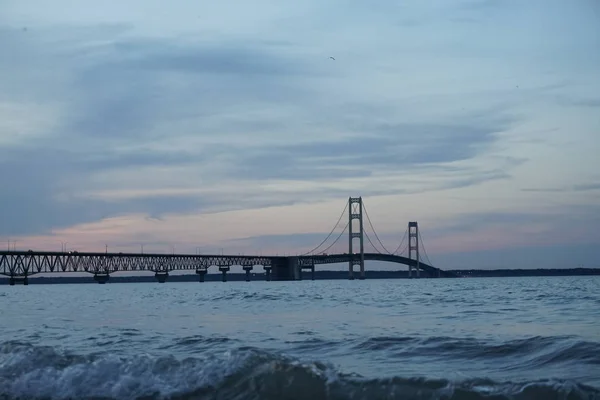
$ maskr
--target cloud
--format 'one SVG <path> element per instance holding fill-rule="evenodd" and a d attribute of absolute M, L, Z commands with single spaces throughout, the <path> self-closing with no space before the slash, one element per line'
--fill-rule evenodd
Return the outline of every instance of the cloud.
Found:
<path fill-rule="evenodd" d="M 470 242 L 471 251 L 483 251 L 505 249 L 516 247 L 561 245 L 570 246 L 596 243 L 600 233 L 600 207 L 593 205 L 581 205 L 576 208 L 565 206 L 550 206 L 546 205 L 530 211 L 484 212 L 478 212 L 458 214 L 439 222 L 437 226 L 425 233 L 430 243 L 429 252 L 438 254 L 461 253 L 465 241 Z"/>
<path fill-rule="evenodd" d="M 520 191 L 529 192 L 552 193 L 578 192 L 586 192 L 600 190 L 600 183 L 596 182 L 591 183 L 577 184 L 566 187 L 558 188 L 559 187 L 549 188 L 524 188 Z"/>
<path fill-rule="evenodd" d="M 565 96 L 567 95 L 560 95 L 556 96 L 557 102 L 562 105 L 566 106 L 575 107 L 580 107 L 596 109 L 600 109 L 600 98 L 598 97 L 585 95 L 585 94 L 576 95 Z"/>
<path fill-rule="evenodd" d="M 533 225 L 544 223 L 528 216 L 530 209 L 548 198 L 540 190 L 552 190 L 564 205 L 578 206 L 595 193 L 597 180 L 587 173 L 597 156 L 595 135 L 600 127 L 594 113 L 598 57 L 593 56 L 595 25 L 583 7 L 555 2 L 555 8 L 511 1 L 467 1 L 426 6 L 383 2 L 374 7 L 344 4 L 345 15 L 331 19 L 342 3 L 303 2 L 293 6 L 261 2 L 242 8 L 220 3 L 165 7 L 155 14 L 172 16 L 154 21 L 111 3 L 100 8 L 56 6 L 43 12 L 25 1 L 9 3 L 0 19 L 0 51 L 10 56 L 0 58 L 0 156 L 0 186 L 0 235 L 76 234 L 92 225 L 93 234 L 108 234 L 101 228 L 115 217 L 141 224 L 130 235 L 154 228 L 144 218 L 157 220 L 169 235 L 196 216 L 216 213 L 228 224 L 240 215 L 232 211 L 261 209 L 269 225 L 277 221 L 275 206 L 343 202 L 350 195 L 390 199 L 382 215 L 395 219 L 397 209 L 423 216 L 462 215 L 459 232 L 479 236 L 485 224 L 516 229 L 519 216 Z M 237 231 L 246 221 L 220 232 L 220 241 L 243 236 L 238 246 L 279 241 L 257 223 L 255 234 L 243 235 Z M 548 29 L 559 21 L 577 28 L 569 38 Z M 281 246 L 304 243 L 304 236 L 281 236 Z M 303 225 L 304 213 L 293 216 L 306 234 L 320 229 Z M 577 158 L 563 156 L 565 137 Z M 121 234 L 119 241 L 132 244 L 138 239 Z M 464 21 L 479 23 L 478 36 Z M 161 242 L 160 234 L 151 234 L 146 241 Z M 531 25 L 533 12 L 541 22 Z M 588 229 L 582 217 L 579 227 Z M 568 108 L 561 99 L 572 100 Z"/>
<path fill-rule="evenodd" d="M 583 184 L 575 185 L 573 186 L 573 190 L 578 191 L 591 191 L 600 190 L 600 183 L 596 182 L 594 183 Z"/>
<path fill-rule="evenodd" d="M 388 171 L 403 169 L 411 170 L 428 165 L 440 165 L 474 158 L 495 140 L 495 134 L 508 128 L 508 124 L 498 125 L 491 122 L 484 125 L 461 125 L 399 124 L 364 127 L 369 134 L 364 137 L 353 137 L 342 140 L 322 140 L 298 144 L 269 146 L 262 150 L 255 150 L 255 154 L 243 155 L 234 173 L 238 176 L 259 176 L 267 178 L 288 179 L 305 179 L 361 177 L 372 176 L 373 170 L 382 169 Z"/>
<path fill-rule="evenodd" d="M 596 268 L 600 267 L 600 258 L 596 244 L 555 244 L 548 246 L 517 246 L 496 250 L 458 252 L 438 255 L 436 265 L 443 269 L 504 269 L 508 268 L 519 269 L 556 268 L 575 268 L 579 267 Z"/>
<path fill-rule="evenodd" d="M 0 166 L 14 172 L 1 178 L 1 183 L 13 187 L 0 198 L 11 210 L 3 233 L 38 233 L 69 225 L 136 211 L 159 217 L 166 213 L 207 212 L 290 204 L 301 198 L 342 198 L 357 184 L 370 194 L 396 194 L 470 185 L 491 179 L 508 178 L 508 173 L 473 167 L 458 167 L 451 164 L 472 159 L 496 141 L 496 135 L 515 122 L 501 111 L 475 114 L 453 123 L 403 122 L 391 110 L 377 109 L 383 119 L 371 121 L 370 105 L 335 101 L 325 110 L 319 108 L 328 100 L 314 101 L 317 97 L 331 98 L 325 91 L 305 86 L 307 81 L 332 75 L 319 63 L 310 63 L 289 51 L 280 52 L 281 44 L 247 40 L 202 43 L 191 41 L 123 37 L 127 30 L 122 26 L 95 27 L 88 30 L 65 28 L 31 34 L 12 32 L 10 37 L 21 46 L 17 65 L 34 56 L 41 58 L 40 62 L 61 65 L 58 80 L 68 90 L 55 100 L 64 104 L 58 123 L 41 129 L 35 143 L 18 142 L 0 149 Z M 444 181 L 419 187 L 389 186 L 389 177 L 426 170 L 430 173 L 436 169 Z M 20 79 L 21 75 L 5 63 L 2 68 Z M 48 94 L 56 83 L 51 80 L 40 92 Z M 45 47 L 47 42 L 58 43 L 54 53 Z M 366 186 L 359 182 L 368 178 L 373 180 Z M 388 175 L 384 182 L 377 183 L 383 173 Z M 7 47 L 12 41 L 0 42 Z"/>

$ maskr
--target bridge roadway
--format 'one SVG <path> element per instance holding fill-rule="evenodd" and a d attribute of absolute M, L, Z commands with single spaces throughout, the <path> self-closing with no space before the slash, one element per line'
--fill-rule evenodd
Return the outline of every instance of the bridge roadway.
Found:
<path fill-rule="evenodd" d="M 255 266 L 262 266 L 267 280 L 302 280 L 302 270 L 310 270 L 314 276 L 315 265 L 350 262 L 351 254 L 328 254 L 297 256 L 270 256 L 159 254 L 74 252 L 10 251 L 0 251 L 0 275 L 8 276 L 11 284 L 19 283 L 28 284 L 28 277 L 40 273 L 65 273 L 86 272 L 94 275 L 94 279 L 99 283 L 107 283 L 111 273 L 131 271 L 150 271 L 155 273 L 156 279 L 160 282 L 165 282 L 170 271 L 181 270 L 195 270 L 201 283 L 210 267 L 217 267 L 222 274 L 222 280 L 226 282 L 226 276 L 232 266 L 240 266 L 246 271 L 246 280 L 250 279 L 251 272 Z M 364 259 L 402 264 L 416 268 L 418 261 L 397 255 L 374 253 L 364 253 Z M 418 267 L 425 277 L 448 277 L 448 273 L 425 263 L 419 262 Z M 352 279 L 358 274 L 358 270 L 348 277 Z M 353 257 L 360 257 L 358 253 Z"/>

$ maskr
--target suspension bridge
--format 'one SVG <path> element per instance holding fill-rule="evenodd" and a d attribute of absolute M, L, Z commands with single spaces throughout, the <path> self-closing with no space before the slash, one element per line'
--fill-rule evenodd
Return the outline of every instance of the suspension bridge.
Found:
<path fill-rule="evenodd" d="M 144 271 L 153 272 L 158 282 L 165 283 L 171 271 L 190 270 L 197 274 L 200 282 L 204 282 L 205 276 L 210 268 L 215 267 L 222 275 L 222 281 L 227 281 L 227 275 L 232 266 L 242 266 L 248 282 L 255 267 L 263 267 L 265 279 L 279 281 L 302 280 L 304 271 L 310 272 L 313 280 L 316 266 L 329 264 L 348 263 L 348 279 L 366 279 L 365 261 L 380 261 L 407 265 L 409 278 L 431 277 L 451 277 L 449 273 L 433 266 L 426 253 L 417 221 L 408 222 L 404 235 L 395 249 L 391 252 L 384 246 L 373 226 L 362 197 L 350 197 L 336 224 L 322 242 L 309 251 L 295 256 L 267 256 L 245 255 L 114 253 L 104 252 L 76 252 L 18 251 L 14 250 L 0 251 L 0 275 L 7 275 L 10 286 L 19 283 L 27 285 L 29 276 L 45 273 L 67 273 L 86 272 L 92 274 L 95 281 L 102 284 L 108 282 L 111 274 L 132 271 Z M 342 238 L 347 235 L 348 243 L 344 245 Z M 342 219 L 347 215 L 347 222 L 343 225 Z M 346 246 L 348 251 L 342 251 L 341 246 Z M 342 231 L 336 233 L 343 226 Z M 365 246 L 369 246 L 365 252 Z"/>

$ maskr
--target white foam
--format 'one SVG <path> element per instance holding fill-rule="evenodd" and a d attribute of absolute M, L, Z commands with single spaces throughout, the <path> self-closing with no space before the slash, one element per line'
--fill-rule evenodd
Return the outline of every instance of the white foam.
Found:
<path fill-rule="evenodd" d="M 290 393 L 301 395 L 307 387 L 306 398 L 311 399 L 323 396 L 362 399 L 384 396 L 388 398 L 451 398 L 461 391 L 465 391 L 485 396 L 494 395 L 509 398 L 516 395 L 534 398 L 554 393 L 584 399 L 598 398 L 598 391 L 582 387 L 574 383 L 554 381 L 523 383 L 497 383 L 484 379 L 455 382 L 441 380 L 429 381 L 421 379 L 388 378 L 381 380 L 365 380 L 342 376 L 333 366 L 317 362 L 299 362 L 286 357 L 249 349 L 228 351 L 222 354 L 208 355 L 180 360 L 170 356 L 104 354 L 95 356 L 73 356 L 48 347 L 35 347 L 27 345 L 7 344 L 0 346 L 0 397 L 61 399 L 99 397 L 119 399 L 133 399 L 145 396 L 152 397 L 165 397 L 188 394 L 203 388 L 213 387 L 228 390 L 233 397 L 242 395 L 235 390 L 246 390 L 250 387 L 263 392 L 259 394 L 274 399 Z M 227 376 L 236 374 L 233 381 L 226 380 Z M 239 378 L 246 381 L 240 384 Z"/>
<path fill-rule="evenodd" d="M 141 396 L 158 394 L 166 396 L 188 392 L 199 388 L 217 385 L 226 376 L 240 369 L 247 363 L 250 353 L 246 352 L 232 352 L 221 357 L 202 357 L 191 359 L 178 360 L 173 357 L 154 357 L 147 355 L 128 357 L 117 355 L 105 355 L 95 358 L 78 357 L 73 359 L 46 349 L 36 349 L 24 347 L 15 351 L 0 352 L 0 392 L 11 397 L 43 397 L 55 399 L 90 397 L 109 397 L 117 399 L 133 399 Z"/>

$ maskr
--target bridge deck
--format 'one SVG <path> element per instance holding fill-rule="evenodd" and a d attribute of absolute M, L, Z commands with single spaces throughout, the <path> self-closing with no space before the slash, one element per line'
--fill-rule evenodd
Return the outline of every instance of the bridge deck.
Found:
<path fill-rule="evenodd" d="M 0 275 L 13 276 L 29 276 L 39 273 L 66 273 L 70 272 L 109 273 L 124 271 L 142 271 L 165 272 L 177 270 L 204 270 L 213 266 L 218 267 L 242 266 L 246 267 L 261 266 L 269 268 L 292 258 L 297 258 L 299 268 L 322 264 L 347 263 L 351 258 L 351 254 L 336 254 L 289 257 L 281 256 L 229 255 L 159 254 L 83 252 L 6 251 L 0 251 Z M 383 261 L 417 267 L 417 261 L 397 255 L 373 253 L 363 253 L 366 261 Z M 446 276 L 445 272 L 423 262 L 419 262 L 418 267 L 422 270 L 437 275 L 439 270 L 441 276 Z M 354 257 L 360 256 L 356 253 Z"/>
<path fill-rule="evenodd" d="M 397 255 L 377 253 L 364 253 L 364 259 L 367 261 L 379 261 L 395 263 L 410 266 L 417 267 L 417 260 Z M 299 257 L 301 265 L 306 259 L 309 263 L 312 259 L 315 264 L 328 264 L 349 262 L 351 258 L 350 254 L 345 253 L 343 254 L 334 254 L 310 256 Z M 419 268 L 425 271 L 433 273 L 437 273 L 438 269 L 430 265 L 423 262 L 418 263 Z"/>

